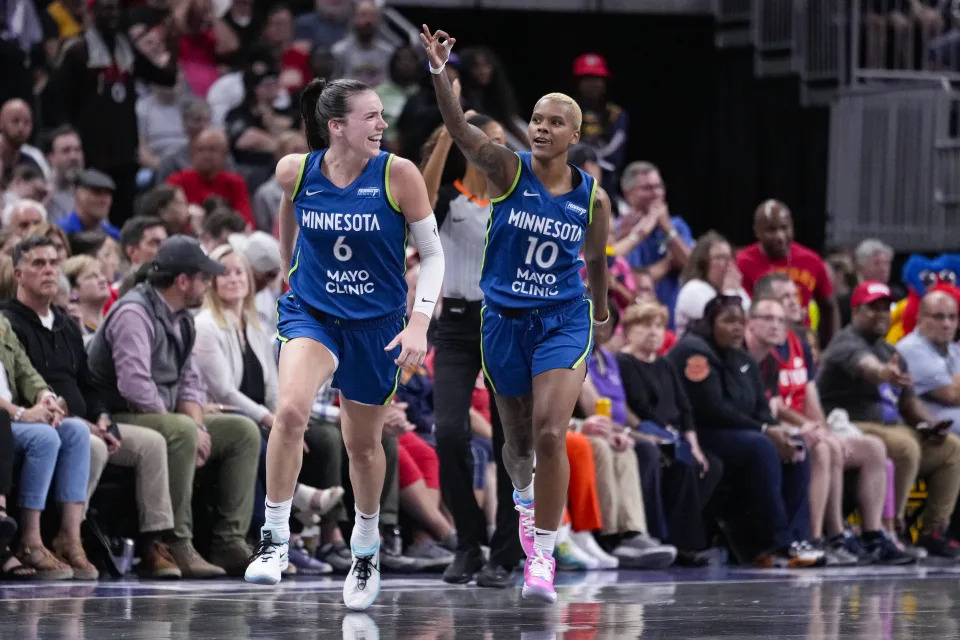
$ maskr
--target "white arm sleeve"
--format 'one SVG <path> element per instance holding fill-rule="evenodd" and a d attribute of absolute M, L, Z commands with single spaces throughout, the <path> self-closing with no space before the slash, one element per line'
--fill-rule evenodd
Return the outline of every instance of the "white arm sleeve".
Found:
<path fill-rule="evenodd" d="M 409 223 L 410 232 L 420 257 L 420 270 L 417 281 L 416 294 L 413 310 L 425 314 L 428 318 L 432 318 L 434 309 L 440 295 L 444 276 L 444 256 L 435 216 L 432 212 L 428 217 L 415 222 Z"/>

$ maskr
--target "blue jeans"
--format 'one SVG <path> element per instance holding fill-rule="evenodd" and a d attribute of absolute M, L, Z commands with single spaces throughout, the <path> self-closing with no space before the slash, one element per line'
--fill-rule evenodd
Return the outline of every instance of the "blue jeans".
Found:
<path fill-rule="evenodd" d="M 54 493 L 55 501 L 62 502 L 85 503 L 89 478 L 90 458 L 90 431 L 82 420 L 75 418 L 65 418 L 58 429 L 42 423 L 28 423 L 12 422 L 15 452 L 23 461 L 20 478 L 20 508 L 40 511 L 44 509 L 51 483 L 55 480 Z"/>

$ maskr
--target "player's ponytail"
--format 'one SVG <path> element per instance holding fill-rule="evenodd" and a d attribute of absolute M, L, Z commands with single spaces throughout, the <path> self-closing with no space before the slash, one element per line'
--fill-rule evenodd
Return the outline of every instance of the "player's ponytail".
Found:
<path fill-rule="evenodd" d="M 302 90 L 300 100 L 300 114 L 305 124 L 306 135 L 309 148 L 313 150 L 321 149 L 329 145 L 329 120 L 345 118 L 350 109 L 349 98 L 355 94 L 370 90 L 369 86 L 362 82 L 348 79 L 341 79 L 329 81 L 321 78 L 315 78 Z"/>

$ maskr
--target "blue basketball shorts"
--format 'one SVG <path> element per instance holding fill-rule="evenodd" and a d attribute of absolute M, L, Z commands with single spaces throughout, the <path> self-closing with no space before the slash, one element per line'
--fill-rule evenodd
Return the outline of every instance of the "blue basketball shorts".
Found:
<path fill-rule="evenodd" d="M 287 292 L 278 300 L 278 339 L 282 344 L 297 338 L 309 338 L 322 344 L 336 357 L 338 365 L 333 377 L 332 386 L 340 391 L 345 398 L 362 404 L 377 405 L 390 403 L 397 389 L 400 371 L 395 362 L 401 351 L 400 345 L 389 351 L 383 350 L 405 326 L 405 315 L 402 309 L 384 316 L 365 320 L 352 320 L 335 317 L 308 306 L 292 292 Z"/>
<path fill-rule="evenodd" d="M 486 301 L 481 312 L 481 354 L 484 373 L 497 394 L 503 396 L 521 396 L 531 392 L 533 377 L 552 369 L 576 369 L 584 362 L 592 347 L 593 334 L 592 301 L 585 296 L 570 301 L 539 309 L 505 309 Z"/>

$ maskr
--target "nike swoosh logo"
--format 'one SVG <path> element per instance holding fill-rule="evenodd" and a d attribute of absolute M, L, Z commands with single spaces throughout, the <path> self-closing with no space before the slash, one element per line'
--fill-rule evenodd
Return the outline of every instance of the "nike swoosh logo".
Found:
<path fill-rule="evenodd" d="M 525 190 L 524 189 L 523 195 L 529 197 L 540 197 L 540 193 L 534 192 L 532 193 Z"/>
<path fill-rule="evenodd" d="M 465 216 L 461 217 L 452 216 L 454 217 L 451 218 L 453 222 L 461 222 L 466 220 L 467 219 Z"/>
<path fill-rule="evenodd" d="M 550 534 L 537 532 L 536 535 L 539 536 L 545 536 Z"/>
<path fill-rule="evenodd" d="M 435 303 L 435 301 L 431 301 L 424 298 L 421 298 L 421 302 L 428 303 Z"/>
<path fill-rule="evenodd" d="M 365 517 L 367 516 L 360 515 L 361 519 L 368 520 L 373 519 L 378 516 Z"/>
<path fill-rule="evenodd" d="M 305 191 L 305 192 L 307 196 L 311 196 L 322 192 L 322 189 L 319 189 L 314 191 L 308 190 Z"/>

